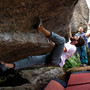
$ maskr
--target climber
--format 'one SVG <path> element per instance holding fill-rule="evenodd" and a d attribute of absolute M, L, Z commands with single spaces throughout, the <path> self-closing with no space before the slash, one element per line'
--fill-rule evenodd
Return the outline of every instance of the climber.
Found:
<path fill-rule="evenodd" d="M 10 69 L 15 69 L 13 70 L 22 69 L 28 67 L 30 67 L 34 65 L 42 65 L 40 64 L 45 65 L 43 64 L 48 65 L 55 65 L 53 66 L 58 65 L 60 65 L 60 67 L 63 67 L 65 63 L 65 60 L 71 56 L 76 50 L 76 47 L 80 47 L 80 46 L 84 45 L 84 39 L 81 37 L 75 37 L 77 36 L 72 37 L 71 33 L 71 29 L 69 26 L 69 33 L 68 31 L 69 37 L 69 42 L 68 42 L 65 44 L 65 38 L 60 36 L 60 35 L 57 34 L 53 32 L 50 32 L 43 27 L 41 19 L 38 19 L 37 22 L 38 23 L 34 25 L 34 29 L 38 29 L 38 31 L 42 32 L 45 36 L 53 42 L 55 43 L 53 43 L 54 45 L 53 50 L 49 53 L 43 55 L 35 56 L 28 56 L 28 58 L 24 59 L 11 63 L 6 63 L 2 61 L 1 60 L 1 64 L 5 67 L 6 67 Z M 65 47 L 63 46 L 65 45 Z"/>

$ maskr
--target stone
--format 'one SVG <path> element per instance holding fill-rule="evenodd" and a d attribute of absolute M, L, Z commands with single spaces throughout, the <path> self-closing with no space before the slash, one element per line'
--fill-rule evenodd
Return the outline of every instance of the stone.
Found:
<path fill-rule="evenodd" d="M 27 90 L 25 89 L 32 90 L 43 90 L 41 89 L 45 87 L 44 86 L 52 79 L 56 79 L 54 78 L 60 79 L 64 81 L 65 81 L 66 77 L 65 75 L 66 75 L 64 71 L 63 72 L 63 68 L 57 67 L 40 67 L 42 68 L 37 68 L 30 70 L 31 69 L 20 70 L 19 72 L 20 74 L 23 78 L 28 80 L 29 82 L 18 86 L 17 84 L 16 86 L 14 85 L 13 87 L 11 86 L 10 85 L 6 87 L 6 86 L 1 87 L 0 85 L 0 90 Z M 17 82 L 20 82 L 19 78 L 18 80 L 17 78 Z M 13 80 L 12 80 L 13 82 L 15 81 Z"/>
<path fill-rule="evenodd" d="M 89 17 L 89 10 L 87 6 L 86 0 L 79 0 L 74 9 L 74 12 L 70 23 L 71 25 L 72 32 L 76 33 L 77 32 L 79 27 L 83 27 L 85 33 L 87 29 L 87 25 Z"/>
<path fill-rule="evenodd" d="M 35 17 L 39 17 L 42 19 L 43 23 L 43 25 L 47 30 L 52 31 L 61 35 L 64 36 L 66 35 L 68 30 L 68 26 L 70 22 L 71 16 L 72 18 L 73 11 L 75 6 L 78 1 L 79 0 L 61 0 L 63 1 L 57 0 L 23 0 L 25 1 L 19 0 L 1 0 L 0 3 L 0 53 L 0 60 L 7 62 L 11 62 L 19 60 L 28 57 L 26 56 L 38 55 L 46 53 L 51 51 L 52 49 L 52 48 L 48 40 L 41 33 L 37 33 L 37 31 L 33 29 L 32 30 L 32 25 Z"/>

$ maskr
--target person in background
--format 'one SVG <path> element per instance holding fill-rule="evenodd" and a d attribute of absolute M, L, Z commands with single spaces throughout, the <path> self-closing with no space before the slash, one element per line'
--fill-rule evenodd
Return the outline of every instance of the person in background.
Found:
<path fill-rule="evenodd" d="M 79 47 L 77 47 L 77 50 L 79 54 L 81 63 L 81 66 L 87 66 L 87 52 L 86 47 L 87 41 L 87 37 L 85 37 L 85 33 L 83 32 L 83 28 L 81 27 L 79 27 L 78 31 L 79 32 L 74 35 L 77 36 L 82 36 L 84 38 L 85 42 L 85 44 L 83 46 Z"/>
<path fill-rule="evenodd" d="M 88 28 L 86 33 L 87 41 L 89 51 L 90 53 L 90 38 L 88 34 L 90 33 L 90 23 L 88 23 L 88 27 L 86 28 Z"/>

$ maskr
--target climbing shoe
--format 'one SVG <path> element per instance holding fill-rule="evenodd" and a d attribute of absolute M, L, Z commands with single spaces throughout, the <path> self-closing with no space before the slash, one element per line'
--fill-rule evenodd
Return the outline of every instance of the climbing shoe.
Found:
<path fill-rule="evenodd" d="M 86 67 L 88 65 L 86 64 L 81 64 L 81 67 Z"/>
<path fill-rule="evenodd" d="M 42 21 L 39 17 L 35 17 L 34 20 L 35 24 L 33 25 L 33 29 L 38 29 L 38 27 L 42 26 Z"/>

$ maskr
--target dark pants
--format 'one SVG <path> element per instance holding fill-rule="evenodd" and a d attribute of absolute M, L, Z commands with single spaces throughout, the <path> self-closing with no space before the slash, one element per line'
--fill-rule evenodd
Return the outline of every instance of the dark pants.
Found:
<path fill-rule="evenodd" d="M 87 55 L 86 46 L 84 44 L 82 47 L 78 47 L 77 50 L 80 56 L 81 64 L 87 64 Z"/>
<path fill-rule="evenodd" d="M 55 44 L 55 45 L 51 53 L 43 54 L 45 55 L 33 56 L 29 56 L 28 58 L 24 59 L 14 62 L 15 66 L 14 70 L 15 68 L 15 70 L 24 68 L 34 66 L 32 65 L 37 65 L 46 64 L 47 61 L 48 63 L 50 59 L 50 63 L 53 65 L 58 65 L 60 62 L 60 58 L 62 53 L 64 49 L 65 38 L 62 37 L 52 32 L 50 36 L 48 38 L 54 42 Z"/>

